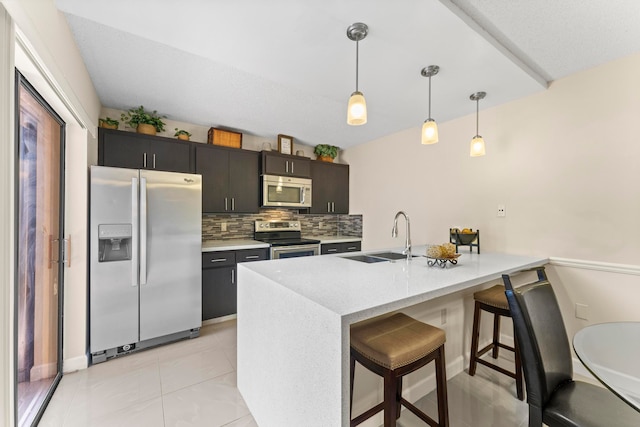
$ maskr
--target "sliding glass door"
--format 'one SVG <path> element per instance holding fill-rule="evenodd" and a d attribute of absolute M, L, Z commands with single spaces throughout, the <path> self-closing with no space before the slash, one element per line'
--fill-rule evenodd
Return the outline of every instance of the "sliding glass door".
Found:
<path fill-rule="evenodd" d="M 62 353 L 61 326 L 63 270 L 62 265 L 64 246 L 63 214 L 64 158 L 64 122 L 31 86 L 20 73 L 16 72 L 16 140 L 18 197 L 17 204 L 17 245 L 16 317 L 16 426 L 35 426 L 62 375 Z"/>

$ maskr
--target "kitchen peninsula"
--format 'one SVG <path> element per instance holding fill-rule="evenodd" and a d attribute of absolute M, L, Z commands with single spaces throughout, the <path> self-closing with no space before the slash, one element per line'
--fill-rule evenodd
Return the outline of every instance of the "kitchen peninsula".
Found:
<path fill-rule="evenodd" d="M 352 255 L 320 256 L 257 262 L 238 265 L 238 387 L 257 423 L 260 427 L 303 426 L 336 427 L 349 425 L 349 324 L 385 313 L 410 307 L 432 299 L 460 292 L 499 278 L 504 273 L 511 273 L 546 264 L 548 259 L 540 257 L 484 253 L 480 255 L 464 253 L 455 266 L 449 264 L 446 268 L 428 267 L 426 257 L 369 263 L 348 259 Z M 425 247 L 416 247 L 414 253 L 425 254 Z"/>

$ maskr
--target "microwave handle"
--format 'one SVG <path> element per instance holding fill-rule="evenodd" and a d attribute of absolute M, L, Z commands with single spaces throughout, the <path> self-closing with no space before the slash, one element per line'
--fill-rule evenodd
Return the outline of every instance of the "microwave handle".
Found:
<path fill-rule="evenodd" d="M 303 204 L 305 203 L 306 193 L 305 188 L 303 185 L 300 189 L 301 201 L 302 205 Z"/>

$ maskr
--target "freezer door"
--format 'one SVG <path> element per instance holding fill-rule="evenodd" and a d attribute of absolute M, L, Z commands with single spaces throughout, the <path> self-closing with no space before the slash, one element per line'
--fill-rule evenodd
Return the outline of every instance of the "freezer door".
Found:
<path fill-rule="evenodd" d="M 90 167 L 90 234 L 89 311 L 90 349 L 91 353 L 113 348 L 138 341 L 138 283 L 137 237 L 138 201 L 138 170 L 94 166 Z"/>
<path fill-rule="evenodd" d="M 201 176 L 197 175 L 140 170 L 140 341 L 182 331 L 200 327 L 202 306 L 201 279 L 201 226 L 202 222 L 201 191 Z"/>

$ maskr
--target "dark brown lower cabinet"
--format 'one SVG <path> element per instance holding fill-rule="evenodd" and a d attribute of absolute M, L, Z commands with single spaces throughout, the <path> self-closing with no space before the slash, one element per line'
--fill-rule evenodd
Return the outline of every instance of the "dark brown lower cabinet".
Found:
<path fill-rule="evenodd" d="M 237 313 L 237 263 L 264 260 L 269 259 L 269 248 L 265 248 L 231 251 L 206 252 L 202 254 L 202 321 Z"/>

